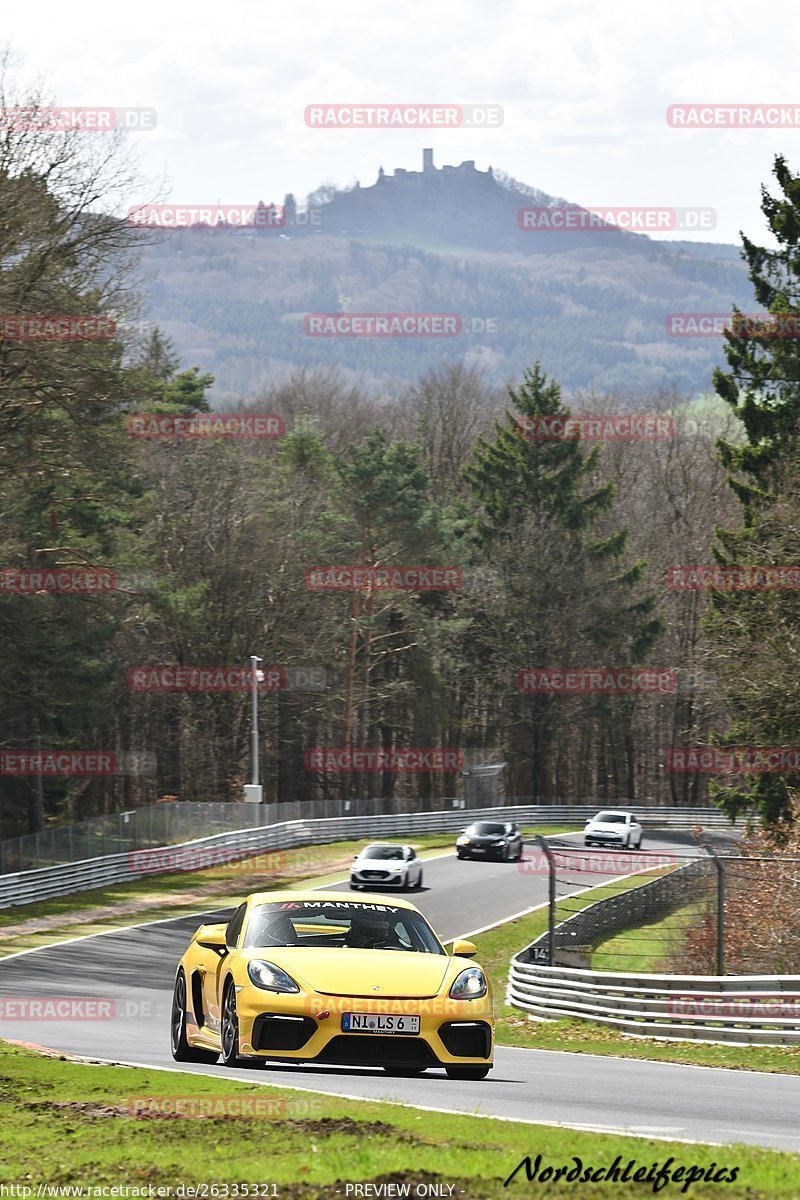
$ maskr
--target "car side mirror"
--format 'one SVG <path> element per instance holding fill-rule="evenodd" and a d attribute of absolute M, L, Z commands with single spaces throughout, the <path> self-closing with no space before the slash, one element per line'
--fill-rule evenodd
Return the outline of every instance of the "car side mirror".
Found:
<path fill-rule="evenodd" d="M 359 854 L 354 854 L 353 857 L 354 862 L 359 856 Z"/>
<path fill-rule="evenodd" d="M 195 939 L 200 946 L 216 951 L 221 956 L 227 953 L 228 948 L 226 942 L 226 926 L 222 924 L 201 925 Z"/>
<path fill-rule="evenodd" d="M 453 956 L 464 957 L 474 957 L 478 953 L 477 948 L 471 940 L 459 939 L 453 942 L 452 953 Z"/>

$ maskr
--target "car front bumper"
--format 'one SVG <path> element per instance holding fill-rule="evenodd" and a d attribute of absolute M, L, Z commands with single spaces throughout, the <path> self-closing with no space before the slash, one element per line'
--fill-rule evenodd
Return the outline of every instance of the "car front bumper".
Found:
<path fill-rule="evenodd" d="M 351 872 L 350 881 L 364 887 L 368 888 L 373 887 L 380 890 L 387 888 L 396 887 L 401 889 L 406 886 L 407 879 L 407 875 L 391 876 L 384 879 L 371 879 L 365 878 L 356 872 Z"/>
<path fill-rule="evenodd" d="M 237 992 L 237 1010 L 241 1053 L 277 1060 L 335 1062 L 369 1065 L 429 1066 L 464 1065 L 491 1065 L 494 1045 L 494 1028 L 491 996 L 470 1000 L 454 1000 L 448 997 L 416 998 L 388 998 L 274 994 L 247 985 Z M 420 1017 L 419 1034 L 343 1033 L 342 1014 L 346 1012 L 371 1013 Z"/>
<path fill-rule="evenodd" d="M 491 858 L 503 858 L 509 851 L 509 846 L 486 845 L 484 846 L 472 845 L 456 846 L 457 854 L 462 857 Z"/>

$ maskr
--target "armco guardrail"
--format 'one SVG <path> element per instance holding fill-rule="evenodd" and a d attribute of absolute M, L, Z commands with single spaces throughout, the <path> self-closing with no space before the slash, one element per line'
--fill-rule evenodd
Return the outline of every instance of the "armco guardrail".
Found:
<path fill-rule="evenodd" d="M 629 1034 L 652 1037 L 744 1043 L 793 1044 L 800 1042 L 800 976 L 748 976 L 728 977 L 628 974 L 546 966 L 523 962 L 518 955 L 512 961 L 507 994 L 507 1002 L 539 1019 L 581 1018 L 612 1027 Z"/>
<path fill-rule="evenodd" d="M 368 816 L 300 819 L 236 830 L 172 845 L 171 849 L 182 854 L 183 860 L 201 862 L 204 851 L 213 861 L 212 852 L 231 858 L 245 858 L 267 850 L 283 850 L 305 845 L 323 844 L 338 840 L 380 836 L 456 831 L 469 821 L 482 818 L 512 819 L 524 825 L 545 824 L 581 824 L 596 813 L 597 806 L 546 806 L 529 804 L 480 809 L 453 808 L 441 811 L 383 814 Z M 0 875 L 0 909 L 139 879 L 150 871 L 136 862 L 137 850 L 130 849 L 122 853 L 99 856 L 38 869 Z M 730 821 L 716 809 L 669 809 L 636 807 L 643 824 L 670 828 L 701 824 L 711 827 L 730 826 Z M 231 805 L 236 810 L 250 806 Z"/>

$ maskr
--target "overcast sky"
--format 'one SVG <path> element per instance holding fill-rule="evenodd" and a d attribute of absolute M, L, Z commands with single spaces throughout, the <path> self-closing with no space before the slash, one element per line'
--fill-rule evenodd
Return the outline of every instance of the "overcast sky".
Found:
<path fill-rule="evenodd" d="M 168 178 L 169 200 L 180 204 L 279 202 L 287 190 L 301 197 L 323 182 L 372 184 L 379 166 L 419 168 L 423 146 L 433 145 L 437 166 L 473 158 L 482 170 L 490 164 L 551 194 L 585 205 L 711 206 L 717 212 L 717 227 L 704 239 L 739 242 L 738 230 L 763 238 L 758 186 L 768 181 L 775 152 L 783 152 L 794 169 L 800 168 L 800 130 L 680 130 L 666 125 L 666 106 L 679 102 L 796 103 L 800 109 L 797 50 L 800 39 L 800 6 L 788 0 L 758 6 L 750 0 L 675 0 L 669 4 L 627 0 L 543 4 L 541 0 L 406 0 L 401 4 L 361 0 L 296 0 L 291 5 L 251 0 L 176 0 L 139 6 L 86 0 L 70 5 L 45 2 L 7 7 L 2 32 L 30 76 L 42 75 L 62 105 L 154 106 L 158 114 L 157 130 L 132 136 L 145 178 Z M 307 104 L 423 102 L 501 104 L 505 118 L 500 128 L 435 130 L 312 129 L 303 122 Z M 146 189 L 130 203 L 153 197 Z"/>

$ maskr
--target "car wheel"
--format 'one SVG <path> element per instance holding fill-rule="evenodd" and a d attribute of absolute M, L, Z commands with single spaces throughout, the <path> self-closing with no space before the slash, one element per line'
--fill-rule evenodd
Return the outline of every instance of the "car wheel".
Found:
<path fill-rule="evenodd" d="M 360 890 L 360 885 L 355 883 L 351 881 L 350 884 L 350 889 L 353 890 Z"/>
<path fill-rule="evenodd" d="M 423 872 L 421 868 L 420 870 L 417 882 L 417 889 L 421 889 L 423 886 Z"/>
<path fill-rule="evenodd" d="M 227 984 L 223 1001 L 221 1025 L 221 1054 L 223 1065 L 230 1067 L 242 1066 L 243 1060 L 239 1053 L 239 1038 L 238 1017 L 236 1007 L 236 992 L 232 978 Z"/>
<path fill-rule="evenodd" d="M 427 1067 L 408 1067 L 390 1066 L 384 1065 L 383 1070 L 389 1075 L 397 1077 L 411 1077 L 420 1075 L 426 1071 Z"/>
<path fill-rule="evenodd" d="M 642 846 L 642 837 L 640 834 L 640 837 L 637 843 L 636 848 L 638 850 L 640 850 Z"/>
<path fill-rule="evenodd" d="M 503 852 L 502 861 L 507 862 L 510 860 L 511 851 L 509 846 L 506 846 Z"/>
<path fill-rule="evenodd" d="M 192 1047 L 188 1041 L 186 1030 L 186 981 L 182 968 L 176 979 L 171 1014 L 171 1043 L 172 1055 L 175 1060 L 181 1062 L 216 1063 L 220 1055 L 214 1052 Z"/>
<path fill-rule="evenodd" d="M 486 1078 L 491 1068 L 490 1064 L 485 1066 L 446 1066 L 446 1072 L 448 1077 L 453 1079 L 464 1080 L 480 1080 Z"/>

